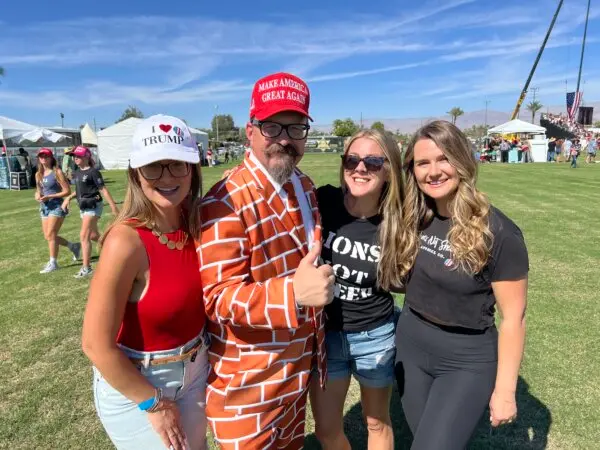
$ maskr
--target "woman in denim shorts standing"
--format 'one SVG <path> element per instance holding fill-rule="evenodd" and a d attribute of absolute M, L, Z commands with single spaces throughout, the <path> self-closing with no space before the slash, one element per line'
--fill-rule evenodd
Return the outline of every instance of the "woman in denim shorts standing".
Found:
<path fill-rule="evenodd" d="M 193 450 L 206 448 L 205 390 L 208 373 L 207 350 L 204 334 L 205 315 L 199 267 L 194 244 L 200 229 L 198 209 L 201 192 L 200 159 L 194 139 L 184 122 L 173 117 L 158 115 L 149 118 L 139 124 L 134 134 L 126 195 L 122 211 L 101 239 L 101 255 L 91 286 L 83 327 L 82 345 L 85 353 L 94 364 L 94 394 L 97 413 L 109 437 L 118 449 L 158 449 Z"/>
<path fill-rule="evenodd" d="M 40 204 L 40 213 L 44 236 L 48 243 L 50 258 L 47 264 L 39 273 L 45 274 L 59 269 L 57 261 L 59 246 L 66 246 L 73 254 L 73 259 L 77 261 L 80 251 L 80 244 L 71 242 L 58 235 L 59 231 L 68 212 L 67 208 L 63 206 L 63 199 L 71 193 L 69 185 L 62 171 L 58 166 L 51 150 L 43 147 L 38 153 L 38 169 L 35 176 L 36 184 L 35 198 Z"/>
<path fill-rule="evenodd" d="M 351 449 L 343 430 L 343 409 L 352 374 L 360 384 L 362 410 L 367 424 L 369 449 L 386 450 L 395 448 L 389 411 L 394 375 L 396 311 L 390 289 L 401 284 L 398 267 L 403 259 L 401 242 L 397 239 L 402 222 L 402 201 L 404 196 L 402 172 L 401 152 L 396 142 L 385 134 L 376 130 L 362 130 L 347 141 L 340 171 L 340 182 L 342 187 L 324 186 L 316 190 L 322 219 L 323 233 L 322 261 L 333 266 L 336 280 L 333 302 L 325 307 L 328 382 L 325 391 L 316 385 L 311 386 L 311 402 L 315 419 L 316 434 L 324 449 Z"/>
<path fill-rule="evenodd" d="M 76 196 L 80 210 L 80 216 L 82 220 L 80 239 L 83 252 L 82 256 L 83 262 L 81 269 L 74 277 L 78 278 L 88 277 L 92 272 L 90 261 L 92 248 L 91 242 L 99 240 L 98 222 L 103 212 L 103 195 L 109 203 L 113 214 L 118 214 L 118 210 L 113 199 L 105 185 L 100 171 L 94 167 L 94 163 L 90 151 L 87 147 L 79 146 L 69 152 L 78 168 L 72 176 L 72 181 L 76 187 L 76 192 L 67 197 L 63 204 L 63 208 L 67 208 L 71 199 Z"/>

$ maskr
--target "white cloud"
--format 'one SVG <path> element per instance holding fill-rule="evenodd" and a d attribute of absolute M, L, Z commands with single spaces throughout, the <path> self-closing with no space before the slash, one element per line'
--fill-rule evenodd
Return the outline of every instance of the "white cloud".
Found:
<path fill-rule="evenodd" d="M 264 67 L 294 71 L 314 83 L 373 76 L 428 66 L 441 66 L 475 59 L 498 70 L 491 88 L 472 82 L 475 76 L 470 78 L 450 75 L 446 80 L 421 80 L 420 95 L 431 97 L 463 91 L 465 86 L 475 87 L 470 95 L 483 92 L 504 92 L 510 83 L 522 84 L 522 70 L 514 71 L 514 64 L 508 63 L 509 71 L 491 64 L 491 60 L 504 61 L 509 54 L 513 61 L 526 54 L 526 62 L 537 51 L 551 15 L 550 9 L 527 3 L 519 6 L 498 6 L 482 0 L 434 0 L 396 15 L 371 15 L 298 22 L 291 16 L 275 22 L 214 20 L 206 18 L 141 16 L 135 17 L 99 18 L 95 17 L 30 24 L 16 29 L 6 23 L 0 38 L 0 63 L 10 71 L 11 67 L 33 71 L 49 67 L 93 69 L 97 74 L 94 79 L 82 79 L 66 88 L 58 76 L 40 92 L 23 89 L 10 90 L 10 77 L 6 80 L 0 93 L 0 99 L 6 105 L 28 104 L 32 108 L 55 108 L 60 106 L 81 109 L 137 102 L 160 105 L 244 98 L 248 96 L 253 79 L 245 78 L 237 67 Z M 580 38 L 573 31 L 582 23 L 584 11 L 581 5 L 565 7 L 547 49 L 575 45 Z M 344 60 L 344 70 L 324 70 Z M 593 42 L 597 39 L 589 29 L 589 41 Z M 543 5 L 552 5 L 555 1 L 543 0 Z M 383 56 L 391 62 L 382 66 Z M 111 75 L 126 71 L 128 76 Z M 600 16 L 594 11 L 592 18 Z"/>

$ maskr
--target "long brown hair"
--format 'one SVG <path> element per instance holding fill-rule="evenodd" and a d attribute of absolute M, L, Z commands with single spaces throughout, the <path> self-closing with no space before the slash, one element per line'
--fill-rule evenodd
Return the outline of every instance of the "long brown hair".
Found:
<path fill-rule="evenodd" d="M 401 230 L 403 225 L 403 216 L 402 205 L 405 197 L 404 188 L 401 151 L 395 140 L 387 133 L 372 129 L 365 129 L 357 132 L 345 142 L 344 155 L 348 152 L 354 142 L 359 139 L 364 138 L 374 141 L 382 150 L 386 159 L 383 169 L 388 172 L 388 180 L 384 186 L 379 202 L 379 213 L 382 217 L 378 235 L 378 242 L 381 247 L 379 261 L 377 267 L 377 282 L 381 289 L 388 290 L 394 287 L 402 286 L 401 268 L 406 264 L 406 247 L 403 243 Z M 345 192 L 346 186 L 344 179 L 344 170 L 343 165 L 340 169 L 340 184 Z"/>
<path fill-rule="evenodd" d="M 39 185 L 41 182 L 44 175 L 45 170 L 44 166 L 41 162 L 38 153 L 37 160 L 37 170 L 35 175 L 36 183 Z M 50 168 L 57 176 L 57 171 L 59 170 L 57 161 L 53 154 L 46 154 L 50 159 Z"/>
<path fill-rule="evenodd" d="M 408 248 L 410 266 L 413 264 L 419 249 L 419 232 L 430 223 L 435 214 L 435 202 L 421 191 L 417 184 L 414 172 L 414 149 L 417 142 L 423 139 L 430 139 L 441 149 L 451 165 L 456 169 L 459 179 L 457 191 L 448 206 L 452 221 L 447 237 L 449 241 L 455 266 L 470 274 L 475 274 L 481 271 L 488 262 L 493 239 L 489 224 L 490 204 L 487 196 L 476 188 L 478 166 L 472 153 L 470 144 L 466 136 L 454 125 L 446 121 L 437 120 L 425 125 L 414 134 L 407 149 L 404 161 L 404 168 L 406 175 L 406 196 L 404 204 L 404 240 Z"/>
<path fill-rule="evenodd" d="M 127 185 L 125 197 L 122 207 L 118 215 L 105 231 L 99 241 L 100 245 L 104 242 L 110 231 L 116 224 L 126 224 L 132 226 L 152 226 L 155 222 L 156 215 L 155 208 L 151 201 L 145 195 L 141 187 L 139 169 L 133 169 L 129 167 L 127 173 Z M 202 177 L 200 164 L 190 164 L 192 176 L 190 192 L 186 199 L 182 205 L 182 211 L 185 215 L 184 219 L 183 226 L 193 239 L 198 239 L 200 235 L 200 216 L 199 211 L 202 194 Z"/>

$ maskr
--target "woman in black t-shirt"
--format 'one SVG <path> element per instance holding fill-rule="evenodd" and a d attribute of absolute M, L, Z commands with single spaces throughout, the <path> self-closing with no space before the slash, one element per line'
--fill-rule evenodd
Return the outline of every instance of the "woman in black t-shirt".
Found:
<path fill-rule="evenodd" d="M 78 168 L 72 175 L 72 182 L 76 187 L 76 191 L 65 199 L 63 203 L 63 209 L 67 208 L 71 199 L 76 196 L 82 221 L 80 236 L 83 263 L 80 270 L 74 277 L 79 278 L 87 277 L 92 274 L 90 261 L 92 248 L 91 241 L 97 242 L 99 238 L 98 221 L 102 215 L 103 207 L 103 195 L 108 202 L 114 215 L 118 214 L 117 206 L 105 185 L 100 171 L 94 167 L 94 163 L 90 151 L 87 147 L 79 146 L 67 154 L 72 155 Z"/>
<path fill-rule="evenodd" d="M 517 414 L 515 394 L 525 338 L 525 316 L 528 276 L 528 255 L 521 231 L 511 220 L 490 204 L 486 196 L 476 188 L 477 164 L 471 153 L 468 140 L 457 127 L 445 121 L 435 121 L 421 128 L 413 138 L 405 156 L 406 188 L 403 241 L 411 251 L 408 260 L 414 267 L 407 273 L 405 304 L 396 332 L 396 376 L 407 421 L 414 436 L 412 449 L 462 449 L 466 447 L 481 416 L 489 404 L 491 426 L 514 422 Z M 501 326 L 496 330 L 494 316 L 496 303 L 502 316 Z"/>
<path fill-rule="evenodd" d="M 367 421 L 369 449 L 392 449 L 394 440 L 389 413 L 389 407 L 394 377 L 395 348 L 394 339 L 396 317 L 393 297 L 389 291 L 391 287 L 400 285 L 399 271 L 395 269 L 405 257 L 400 244 L 403 190 L 401 153 L 395 141 L 387 135 L 375 130 L 362 130 L 347 141 L 340 171 L 340 182 L 342 187 L 324 186 L 316 190 L 323 229 L 322 260 L 333 267 L 336 279 L 333 303 L 325 307 L 328 380 L 324 391 L 316 384 L 311 385 L 311 403 L 315 420 L 316 434 L 324 449 L 351 449 L 343 430 L 343 408 L 352 374 L 359 381 L 363 414 Z"/>

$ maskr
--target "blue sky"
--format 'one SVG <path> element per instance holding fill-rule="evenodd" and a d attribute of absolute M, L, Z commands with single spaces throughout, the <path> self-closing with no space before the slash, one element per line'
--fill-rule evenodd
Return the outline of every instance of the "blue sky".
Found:
<path fill-rule="evenodd" d="M 557 0 L 423 0 L 416 2 L 386 0 L 277 2 L 271 1 L 146 1 L 104 0 L 100 2 L 25 0 L 3 2 L 0 24 L 0 65 L 6 69 L 6 77 L 0 81 L 0 114 L 46 127 L 60 124 L 59 112 L 65 113 L 65 127 L 96 121 L 98 127 L 111 125 L 129 104 L 138 106 L 145 114 L 164 113 L 182 117 L 195 127 L 208 127 L 218 104 L 218 113 L 231 113 L 239 126 L 246 121 L 253 81 L 268 73 L 281 70 L 291 71 L 307 80 L 312 94 L 311 113 L 317 124 L 327 125 L 337 118 L 402 118 L 442 114 L 457 105 L 467 111 L 483 109 L 487 98 L 491 110 L 512 111 L 557 4 Z M 571 89 L 575 88 L 587 0 L 566 0 L 532 84 L 538 88 L 537 97 L 546 105 L 564 104 L 565 79 Z M 588 102 L 600 100 L 600 7 L 597 1 L 592 6 L 583 79 L 584 98 Z"/>

